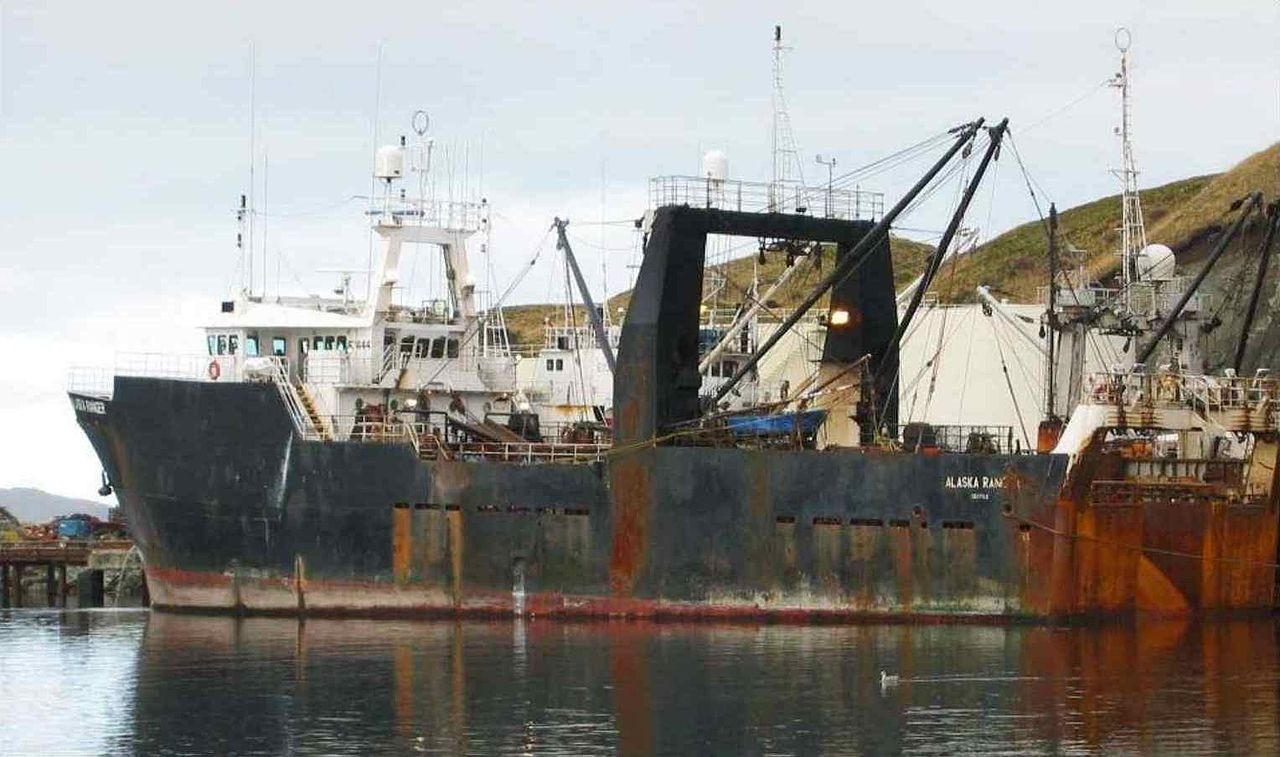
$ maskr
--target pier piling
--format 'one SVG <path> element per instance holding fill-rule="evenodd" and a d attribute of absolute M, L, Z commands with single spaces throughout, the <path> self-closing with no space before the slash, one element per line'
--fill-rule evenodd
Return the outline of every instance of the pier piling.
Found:
<path fill-rule="evenodd" d="M 0 543 L 0 606 L 18 608 L 24 606 L 26 598 L 23 583 L 27 567 L 44 568 L 45 604 L 49 607 L 66 608 L 69 586 L 68 579 L 68 566 L 84 568 L 75 579 L 79 607 L 102 607 L 104 603 L 104 568 L 115 570 L 121 565 L 133 544 L 126 540 L 61 540 L 54 541 L 19 541 Z"/>

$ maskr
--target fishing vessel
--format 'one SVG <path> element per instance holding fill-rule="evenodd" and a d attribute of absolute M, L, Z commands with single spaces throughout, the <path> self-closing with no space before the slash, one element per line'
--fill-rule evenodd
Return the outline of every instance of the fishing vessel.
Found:
<path fill-rule="evenodd" d="M 72 381 L 71 404 L 129 521 L 155 607 L 176 610 L 279 614 L 1011 621 L 1270 609 L 1276 597 L 1278 382 L 1268 375 L 1206 374 L 1187 356 L 1197 333 L 1197 286 L 1158 265 L 1126 274 L 1120 287 L 1072 286 L 1064 303 L 1051 230 L 1046 318 L 1051 348 L 1049 405 L 1035 446 L 1018 444 L 1010 428 L 901 422 L 898 401 L 900 345 L 1008 128 L 978 120 L 950 129 L 945 152 L 894 205 L 870 220 L 778 201 L 736 204 L 734 184 L 715 176 L 656 179 L 654 207 L 643 221 L 644 255 L 614 353 L 611 437 L 548 433 L 535 405 L 522 398 L 492 322 L 470 301 L 464 243 L 481 227 L 481 209 L 397 197 L 394 150 L 378 163 L 388 189 L 371 222 L 385 243 L 377 296 L 365 303 L 229 303 L 197 368 L 169 363 L 118 369 L 105 386 Z M 702 301 L 708 238 L 718 235 L 759 240 L 797 251 L 833 250 L 822 276 L 776 328 L 709 383 L 702 376 Z M 894 286 L 889 230 L 959 155 L 977 163 L 921 281 L 900 313 Z M 821 354 L 811 380 L 782 397 L 743 408 L 725 400 L 823 300 Z M 397 253 L 406 240 L 439 245 L 449 265 L 452 299 L 444 309 L 400 310 L 392 301 Z M 1091 374 L 1077 358 L 1098 331 L 1137 341 L 1132 362 Z M 1255 194 L 1243 205 L 1232 234 L 1262 202 Z M 596 317 L 592 336 L 612 346 Z"/>

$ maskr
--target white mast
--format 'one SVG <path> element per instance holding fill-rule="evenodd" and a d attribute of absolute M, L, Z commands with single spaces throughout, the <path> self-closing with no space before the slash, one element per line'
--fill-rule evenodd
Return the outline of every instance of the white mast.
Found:
<path fill-rule="evenodd" d="M 1131 43 L 1131 34 L 1127 28 L 1121 27 L 1115 32 L 1115 44 L 1121 54 L 1120 69 L 1109 85 L 1120 90 L 1122 102 L 1122 123 L 1118 131 L 1122 141 L 1122 168 L 1112 171 L 1122 182 L 1122 215 L 1120 256 L 1122 268 L 1122 281 L 1126 306 L 1130 303 L 1129 288 L 1138 277 L 1137 256 L 1147 244 L 1143 217 L 1137 183 L 1138 172 L 1133 154 L 1130 129 L 1131 117 L 1128 66 L 1128 53 Z"/>
<path fill-rule="evenodd" d="M 783 54 L 791 49 L 783 46 L 781 39 L 781 26 L 775 26 L 774 32 L 772 72 L 773 76 L 772 156 L 772 168 L 770 194 L 770 211 L 777 212 L 784 206 L 786 185 L 801 183 L 803 178 L 785 99 L 783 76 Z"/>

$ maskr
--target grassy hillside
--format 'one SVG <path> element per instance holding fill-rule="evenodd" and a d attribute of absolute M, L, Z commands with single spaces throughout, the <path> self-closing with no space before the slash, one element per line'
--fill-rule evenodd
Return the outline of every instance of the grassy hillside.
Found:
<path fill-rule="evenodd" d="M 556 324 L 563 321 L 564 305 L 532 304 L 505 307 L 504 312 L 514 345 L 542 345 L 544 319 L 551 318 Z M 750 288 L 758 255 L 752 254 L 709 267 L 724 275 L 724 286 L 716 297 L 720 306 L 731 306 L 741 302 Z M 890 244 L 895 266 L 895 284 L 900 288 L 905 286 L 919 274 L 932 248 L 927 245 L 894 236 Z M 805 264 L 805 269 L 797 273 L 775 297 L 774 305 L 785 308 L 797 301 L 829 270 L 834 258 L 829 249 L 824 254 L 822 270 L 815 270 L 812 265 Z M 758 267 L 762 289 L 781 276 L 786 266 L 784 253 L 767 252 L 765 265 Z M 610 297 L 608 306 L 610 314 L 624 313 L 631 293 L 626 291 Z M 586 323 L 586 310 L 580 307 L 575 311 L 580 323 Z M 713 276 L 708 275 L 705 289 L 709 289 Z"/>
<path fill-rule="evenodd" d="M 1036 288 L 1044 284 L 1047 277 L 1047 252 L 1046 229 L 1037 219 L 1001 234 L 941 271 L 933 288 L 944 301 L 972 301 L 977 286 L 986 284 L 1012 301 L 1031 301 L 1036 295 Z M 1065 260 L 1084 265 L 1094 277 L 1100 277 L 1117 268 L 1115 250 L 1119 247 L 1120 197 L 1115 195 L 1059 212 L 1059 228 Z M 1201 192 L 1213 177 L 1203 176 L 1183 180 L 1140 192 L 1150 238 L 1154 241 L 1163 239 L 1152 235 L 1154 223 Z"/>
<path fill-rule="evenodd" d="M 1226 211 L 1233 201 L 1251 191 L 1262 191 L 1268 201 L 1280 196 L 1280 143 L 1253 155 L 1223 174 L 1194 177 L 1140 191 L 1149 241 L 1166 244 L 1176 252 L 1181 267 L 1199 259 L 1230 216 Z M 1045 229 L 1038 219 L 1005 232 L 942 269 L 932 288 L 943 301 L 973 301 L 977 285 L 987 285 L 1012 301 L 1032 301 L 1047 275 Z M 1084 266 L 1093 278 L 1104 279 L 1117 271 L 1121 206 L 1119 194 L 1059 211 L 1065 262 Z M 563 308 L 551 305 L 529 305 L 506 308 L 508 324 L 517 344 L 541 344 L 543 320 L 549 316 L 559 321 Z M 918 275 L 932 247 L 894 236 L 891 241 L 897 287 L 901 289 Z M 751 254 L 713 267 L 724 273 L 726 284 L 718 299 L 721 305 L 740 303 L 751 282 L 757 255 Z M 790 307 L 822 276 L 811 268 L 800 273 L 774 298 L 777 307 Z M 783 254 L 770 252 L 759 273 L 762 283 L 777 279 L 786 264 Z M 629 291 L 609 298 L 610 313 L 626 307 Z M 1254 233 L 1260 224 L 1255 218 Z M 577 315 L 585 321 L 585 311 Z"/>
<path fill-rule="evenodd" d="M 1140 192 L 1149 241 L 1166 244 L 1176 252 L 1180 265 L 1199 258 L 1207 241 L 1212 240 L 1231 216 L 1228 212 L 1231 203 L 1251 191 L 1262 191 L 1268 201 L 1280 195 L 1280 143 L 1254 154 L 1223 174 L 1194 177 Z M 1039 221 L 1016 227 L 985 244 L 955 264 L 954 271 L 944 270 L 934 288 L 944 300 L 969 301 L 977 284 L 987 284 L 1014 301 L 1030 301 L 1046 277 L 1046 236 Z M 1060 212 L 1060 228 L 1064 248 L 1076 248 L 1077 259 L 1094 278 L 1106 278 L 1118 270 L 1119 225 L 1122 217 L 1119 194 Z"/>

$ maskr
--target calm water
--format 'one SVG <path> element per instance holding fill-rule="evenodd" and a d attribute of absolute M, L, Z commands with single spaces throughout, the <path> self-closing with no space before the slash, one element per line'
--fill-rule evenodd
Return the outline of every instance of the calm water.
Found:
<path fill-rule="evenodd" d="M 1280 752 L 1280 622 L 1264 621 L 1094 629 L 939 627 L 778 627 L 668 625 L 237 620 L 119 611 L 24 611 L 0 612 L 0 752 L 7 754 L 199 753 L 328 754 L 499 753 L 833 753 L 1137 753 L 1264 754 Z M 881 668 L 902 677 L 897 687 L 881 688 Z"/>

